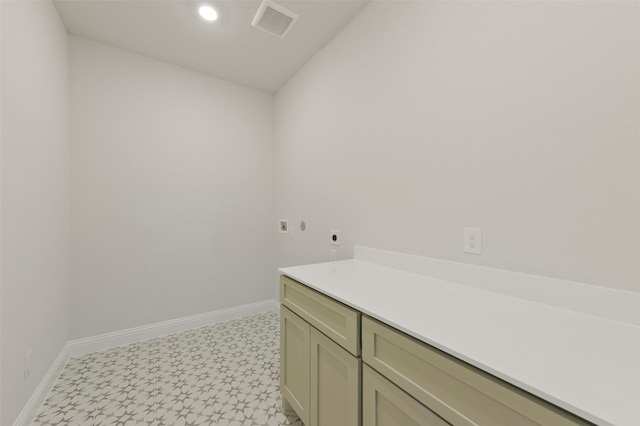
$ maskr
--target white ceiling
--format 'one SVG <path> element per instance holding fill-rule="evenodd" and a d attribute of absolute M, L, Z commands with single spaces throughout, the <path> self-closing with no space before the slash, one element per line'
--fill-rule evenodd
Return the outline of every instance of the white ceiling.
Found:
<path fill-rule="evenodd" d="M 195 70 L 247 86 L 271 92 L 277 91 L 311 56 L 321 48 L 353 18 L 364 5 L 366 0 L 289 0 L 276 2 L 301 15 L 285 39 L 278 38 L 251 26 L 251 21 L 261 2 L 252 0 L 206 0 L 218 10 L 220 17 L 215 23 L 207 23 L 198 16 L 197 7 L 206 1 L 171 0 L 54 0 L 56 7 L 66 27 L 70 33 L 123 49 Z"/>

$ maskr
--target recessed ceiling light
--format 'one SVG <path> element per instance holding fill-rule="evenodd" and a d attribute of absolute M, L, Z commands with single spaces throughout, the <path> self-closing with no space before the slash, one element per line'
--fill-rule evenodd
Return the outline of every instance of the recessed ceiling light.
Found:
<path fill-rule="evenodd" d="M 202 5 L 199 9 L 199 13 L 203 19 L 207 20 L 208 21 L 213 21 L 217 20 L 218 16 L 218 14 L 216 10 L 212 7 L 208 5 Z"/>

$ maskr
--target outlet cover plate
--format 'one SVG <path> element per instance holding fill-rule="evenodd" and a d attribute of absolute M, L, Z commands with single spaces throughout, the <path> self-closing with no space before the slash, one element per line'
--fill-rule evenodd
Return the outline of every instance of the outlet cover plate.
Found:
<path fill-rule="evenodd" d="M 335 249 L 331 249 L 330 252 L 329 261 L 331 262 L 336 261 L 336 251 Z"/>
<path fill-rule="evenodd" d="M 465 253 L 481 255 L 482 253 L 482 235 L 481 228 L 471 227 L 464 227 L 464 251 Z"/>

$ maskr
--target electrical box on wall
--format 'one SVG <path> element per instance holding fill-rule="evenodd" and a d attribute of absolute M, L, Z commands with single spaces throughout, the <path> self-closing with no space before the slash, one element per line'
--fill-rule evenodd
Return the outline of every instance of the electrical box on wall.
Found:
<path fill-rule="evenodd" d="M 336 230 L 331 230 L 330 233 L 330 244 L 335 246 L 339 246 L 340 244 L 340 235 L 339 237 L 340 231 Z"/>

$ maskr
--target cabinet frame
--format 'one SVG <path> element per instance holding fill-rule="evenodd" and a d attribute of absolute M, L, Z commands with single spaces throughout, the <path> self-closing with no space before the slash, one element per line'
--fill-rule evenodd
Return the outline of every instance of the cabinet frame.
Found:
<path fill-rule="evenodd" d="M 314 327 L 323 333 L 355 356 L 360 356 L 360 327 L 361 313 L 327 296 L 283 275 L 280 279 L 280 297 L 281 303 L 297 314 Z"/>

